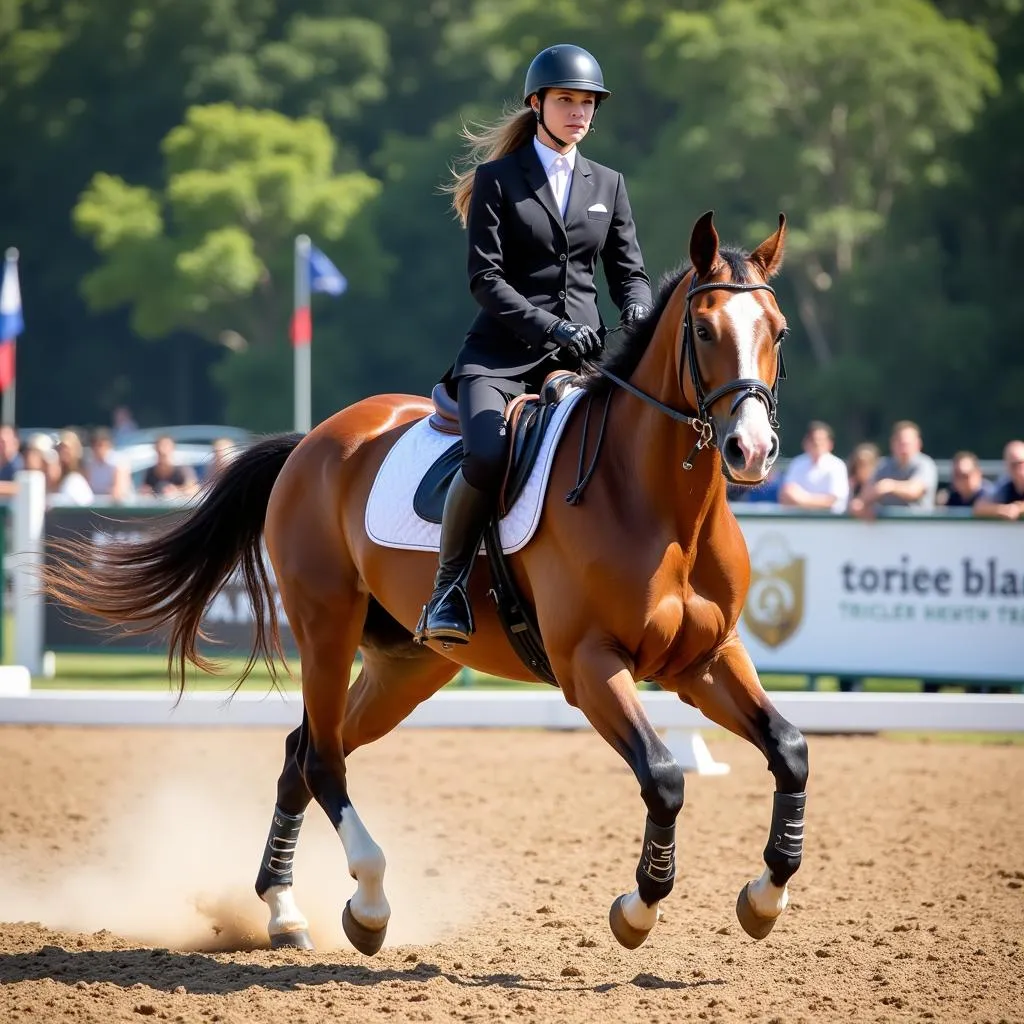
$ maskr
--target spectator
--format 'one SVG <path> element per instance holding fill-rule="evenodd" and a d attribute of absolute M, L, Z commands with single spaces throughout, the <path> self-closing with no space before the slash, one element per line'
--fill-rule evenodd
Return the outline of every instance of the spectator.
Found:
<path fill-rule="evenodd" d="M 196 479 L 191 467 L 176 465 L 174 461 L 175 443 L 169 435 L 162 435 L 155 440 L 156 463 L 146 470 L 140 490 L 141 494 L 160 497 L 187 497 L 196 491 Z"/>
<path fill-rule="evenodd" d="M 951 486 L 943 501 L 947 508 L 970 508 L 991 489 L 984 479 L 977 455 L 968 451 L 958 451 L 951 460 Z"/>
<path fill-rule="evenodd" d="M 115 445 L 119 448 L 125 444 L 132 433 L 138 430 L 138 426 L 129 408 L 121 404 L 112 411 L 112 438 Z"/>
<path fill-rule="evenodd" d="M 89 505 L 94 499 L 93 491 L 82 471 L 83 449 L 80 437 L 72 430 L 61 431 L 56 448 L 58 467 L 58 473 L 53 490 L 70 504 L 81 505 Z"/>
<path fill-rule="evenodd" d="M 90 442 L 90 455 L 85 466 L 85 475 L 94 495 L 108 498 L 112 501 L 118 503 L 126 501 L 132 493 L 132 482 L 128 467 L 119 461 L 114 451 L 111 432 L 103 427 L 92 431 Z"/>
<path fill-rule="evenodd" d="M 214 440 L 211 447 L 212 457 L 205 470 L 204 483 L 207 483 L 218 477 L 236 456 L 237 452 L 232 441 L 226 438 L 219 438 Z"/>
<path fill-rule="evenodd" d="M 934 508 L 938 479 L 937 468 L 933 459 L 922 452 L 922 441 L 919 427 L 911 421 L 903 420 L 894 424 L 890 439 L 891 455 L 879 465 L 871 482 L 863 487 L 858 497 L 850 502 L 850 512 L 863 518 L 872 518 L 879 506 L 900 506 L 928 512 Z"/>
<path fill-rule="evenodd" d="M 866 485 L 873 480 L 879 461 L 879 450 L 875 444 L 868 442 L 857 445 L 847 460 L 847 464 L 849 487 L 849 499 L 858 498 Z"/>
<path fill-rule="evenodd" d="M 18 434 L 13 426 L 6 424 L 0 426 L 0 497 L 12 497 L 16 492 L 15 475 L 23 466 L 23 459 L 21 455 Z"/>
<path fill-rule="evenodd" d="M 844 513 L 848 501 L 850 486 L 845 463 L 833 454 L 834 436 L 829 425 L 821 421 L 810 421 L 803 439 L 803 453 L 791 461 L 779 492 L 779 503 L 806 509 L 829 510 L 835 513 Z"/>
<path fill-rule="evenodd" d="M 23 460 L 23 469 L 30 471 L 39 471 L 43 473 L 46 479 L 46 486 L 47 492 L 52 493 L 58 484 L 60 477 L 60 468 L 52 440 L 47 434 L 37 433 L 30 436 L 25 443 L 22 454 Z"/>
<path fill-rule="evenodd" d="M 1004 448 L 1004 461 L 1007 475 L 995 487 L 989 494 L 979 498 L 974 505 L 974 514 L 980 516 L 1016 520 L 1024 518 L 1024 440 L 1012 440 Z"/>

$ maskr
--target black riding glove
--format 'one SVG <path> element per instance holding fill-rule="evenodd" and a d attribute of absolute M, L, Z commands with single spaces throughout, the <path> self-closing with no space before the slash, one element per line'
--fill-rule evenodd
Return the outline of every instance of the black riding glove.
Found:
<path fill-rule="evenodd" d="M 591 358 L 599 354 L 603 347 L 603 342 L 599 335 L 588 325 L 576 323 L 565 320 L 558 320 L 549 330 L 550 337 L 561 347 L 578 359 Z"/>
<path fill-rule="evenodd" d="M 620 323 L 626 330 L 634 330 L 642 322 L 650 316 L 652 311 L 650 307 L 642 303 L 635 302 L 629 304 L 624 307 L 621 313 Z"/>

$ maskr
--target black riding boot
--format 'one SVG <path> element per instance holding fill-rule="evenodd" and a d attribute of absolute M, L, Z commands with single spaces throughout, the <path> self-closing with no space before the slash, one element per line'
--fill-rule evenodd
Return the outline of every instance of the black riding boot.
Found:
<path fill-rule="evenodd" d="M 467 591 L 467 582 L 493 507 L 492 496 L 470 484 L 465 478 L 460 468 L 455 474 L 445 501 L 441 529 L 439 567 L 435 578 L 434 589 L 417 626 L 416 639 L 420 641 L 437 639 L 449 643 L 467 643 L 475 627 Z"/>

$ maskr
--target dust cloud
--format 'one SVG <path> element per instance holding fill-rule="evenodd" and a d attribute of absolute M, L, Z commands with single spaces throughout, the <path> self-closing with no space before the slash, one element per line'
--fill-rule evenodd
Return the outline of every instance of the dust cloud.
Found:
<path fill-rule="evenodd" d="M 5 868 L 0 884 L 0 921 L 34 921 L 54 930 L 85 933 L 107 930 L 129 940 L 172 949 L 211 952 L 266 948 L 268 911 L 252 889 L 273 810 L 274 781 L 247 779 L 240 764 L 212 766 L 206 756 L 187 760 L 178 754 L 158 765 L 145 765 L 152 789 L 136 775 L 129 794 L 104 791 L 102 808 L 85 800 L 98 824 L 83 842 L 33 842 L 32 835 L 19 851 L 0 841 Z M 471 872 L 461 863 L 455 839 L 431 837 L 431 822 L 407 809 L 398 811 L 386 792 L 353 795 L 361 817 L 386 855 L 385 890 L 393 909 L 386 946 L 431 942 L 451 935 L 479 916 L 491 902 L 486 887 L 497 880 L 493 870 L 475 856 Z M 307 812 L 295 859 L 295 896 L 318 950 L 350 948 L 341 927 L 341 909 L 355 890 L 341 843 L 325 815 L 314 802 Z"/>

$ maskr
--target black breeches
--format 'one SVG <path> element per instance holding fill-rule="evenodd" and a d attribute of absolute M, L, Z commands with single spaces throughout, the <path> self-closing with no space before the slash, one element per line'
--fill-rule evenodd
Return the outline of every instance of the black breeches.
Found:
<path fill-rule="evenodd" d="M 513 398 L 527 392 L 536 393 L 550 369 L 546 368 L 535 380 L 530 379 L 518 380 L 479 376 L 465 376 L 457 379 L 459 415 L 463 438 L 464 455 L 462 469 L 465 479 L 474 487 L 496 497 L 503 480 L 509 443 L 504 415 L 505 406 Z"/>

